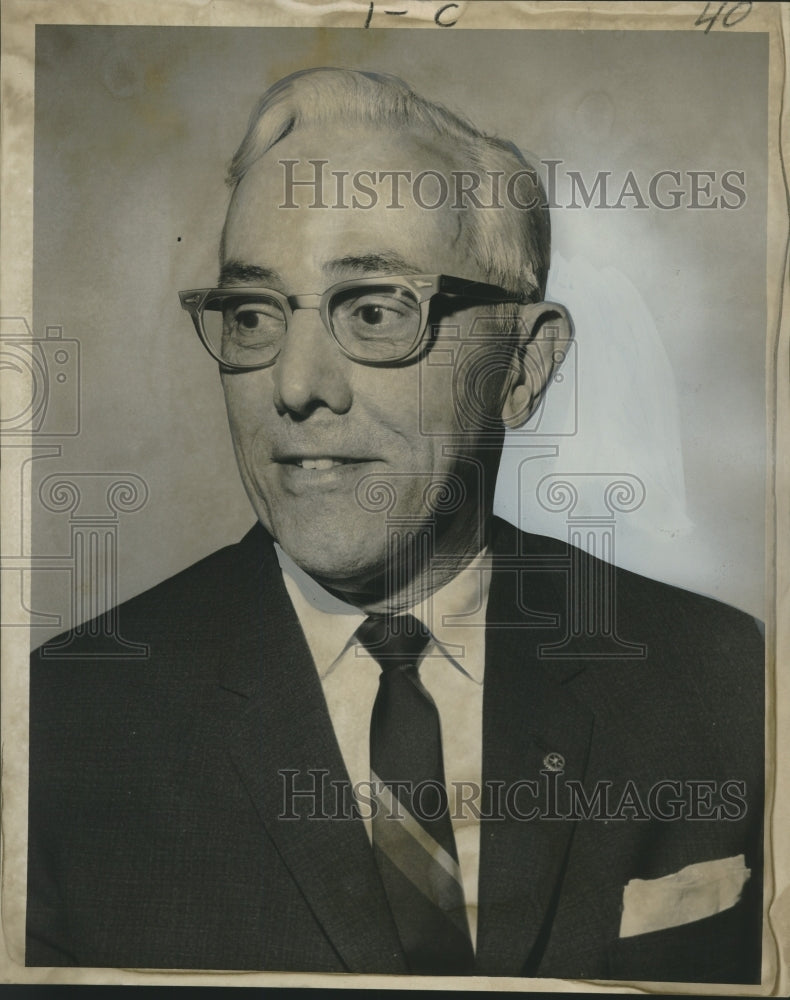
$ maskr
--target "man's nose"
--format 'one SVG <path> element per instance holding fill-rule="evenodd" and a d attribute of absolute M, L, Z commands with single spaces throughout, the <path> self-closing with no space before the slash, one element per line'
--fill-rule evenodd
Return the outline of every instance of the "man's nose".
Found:
<path fill-rule="evenodd" d="M 292 313 L 281 350 L 273 367 L 274 391 L 274 402 L 278 412 L 306 416 L 318 408 L 325 407 L 335 413 L 345 413 L 351 406 L 350 366 L 354 363 L 343 355 L 329 332 L 324 325 L 318 310 L 301 308 Z"/>

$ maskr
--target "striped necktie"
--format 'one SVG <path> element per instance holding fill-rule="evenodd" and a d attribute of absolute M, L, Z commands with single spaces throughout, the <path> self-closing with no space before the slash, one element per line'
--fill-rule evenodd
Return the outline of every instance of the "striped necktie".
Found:
<path fill-rule="evenodd" d="M 474 959 L 444 777 L 439 714 L 434 702 L 418 678 L 418 662 L 430 639 L 430 632 L 412 615 L 393 617 L 370 616 L 357 630 L 356 636 L 383 669 L 371 719 L 370 744 L 371 777 L 376 804 L 372 823 L 374 852 L 390 907 L 413 974 L 460 975 L 473 971 Z"/>

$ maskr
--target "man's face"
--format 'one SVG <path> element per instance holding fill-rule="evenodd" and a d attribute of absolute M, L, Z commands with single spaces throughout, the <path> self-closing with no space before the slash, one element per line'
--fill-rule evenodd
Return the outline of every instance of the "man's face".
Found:
<path fill-rule="evenodd" d="M 468 379 L 453 378 L 480 348 L 464 341 L 474 317 L 486 309 L 481 306 L 459 310 L 442 322 L 449 339 L 415 362 L 399 367 L 370 367 L 348 359 L 341 352 L 315 310 L 295 310 L 277 361 L 267 369 L 222 375 L 231 430 L 242 479 L 260 521 L 304 571 L 341 590 L 362 592 L 385 573 L 394 519 L 405 520 L 404 530 L 432 523 L 445 484 L 455 489 L 459 476 L 466 494 L 458 510 L 442 518 L 435 553 L 465 556 L 479 545 L 478 522 L 490 503 L 499 455 L 490 427 L 498 416 L 506 367 L 496 341 L 483 348 L 496 362 L 469 397 Z M 311 159 L 326 159 L 324 202 L 334 204 L 334 171 L 448 170 L 441 151 L 414 138 L 380 132 L 359 134 L 337 128 L 323 133 L 299 131 L 283 140 L 251 167 L 234 194 L 226 223 L 223 265 L 226 283 L 271 287 L 287 295 L 320 293 L 336 282 L 357 278 L 408 273 L 441 273 L 486 281 L 465 249 L 460 213 L 445 206 L 433 211 L 422 209 L 408 196 L 402 197 L 403 209 L 390 208 L 390 182 L 377 184 L 378 202 L 373 208 L 314 208 L 312 188 L 293 188 L 297 208 L 278 208 L 285 200 L 283 159 L 297 160 L 294 178 L 312 177 Z"/>

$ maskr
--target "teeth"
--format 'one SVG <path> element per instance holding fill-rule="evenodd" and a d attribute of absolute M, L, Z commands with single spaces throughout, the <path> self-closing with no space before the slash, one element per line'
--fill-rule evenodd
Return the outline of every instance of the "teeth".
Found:
<path fill-rule="evenodd" d="M 318 459 L 302 459 L 299 464 L 302 468 L 308 470 L 327 470 L 342 464 L 340 461 L 330 458 L 320 458 Z"/>

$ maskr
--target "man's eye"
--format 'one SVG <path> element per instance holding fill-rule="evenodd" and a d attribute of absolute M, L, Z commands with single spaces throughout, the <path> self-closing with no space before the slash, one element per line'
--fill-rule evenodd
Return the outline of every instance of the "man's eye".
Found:
<path fill-rule="evenodd" d="M 258 325 L 260 321 L 260 317 L 259 313 L 253 310 L 245 310 L 236 313 L 234 319 L 235 323 L 240 327 L 244 329 L 255 329 Z"/>
<path fill-rule="evenodd" d="M 280 328 L 283 322 L 282 313 L 275 307 L 264 304 L 245 305 L 227 311 L 225 321 L 227 327 L 240 334 L 247 334 L 259 332 L 275 332 Z"/>
<path fill-rule="evenodd" d="M 367 333 L 383 334 L 398 333 L 404 328 L 412 326 L 415 316 L 419 316 L 419 310 L 405 297 L 390 294 L 378 293 L 352 297 L 335 304 L 334 312 L 335 320 L 358 336 Z"/>
<path fill-rule="evenodd" d="M 244 325 L 253 325 L 267 318 L 280 318 L 282 314 L 277 308 L 264 304 L 259 304 L 247 304 L 240 306 L 234 308 L 231 312 L 234 321 Z"/>
<path fill-rule="evenodd" d="M 382 305 L 366 303 L 357 307 L 354 314 L 357 319 L 370 326 L 382 325 L 388 321 L 396 320 L 403 315 L 402 310 L 396 310 Z"/>

